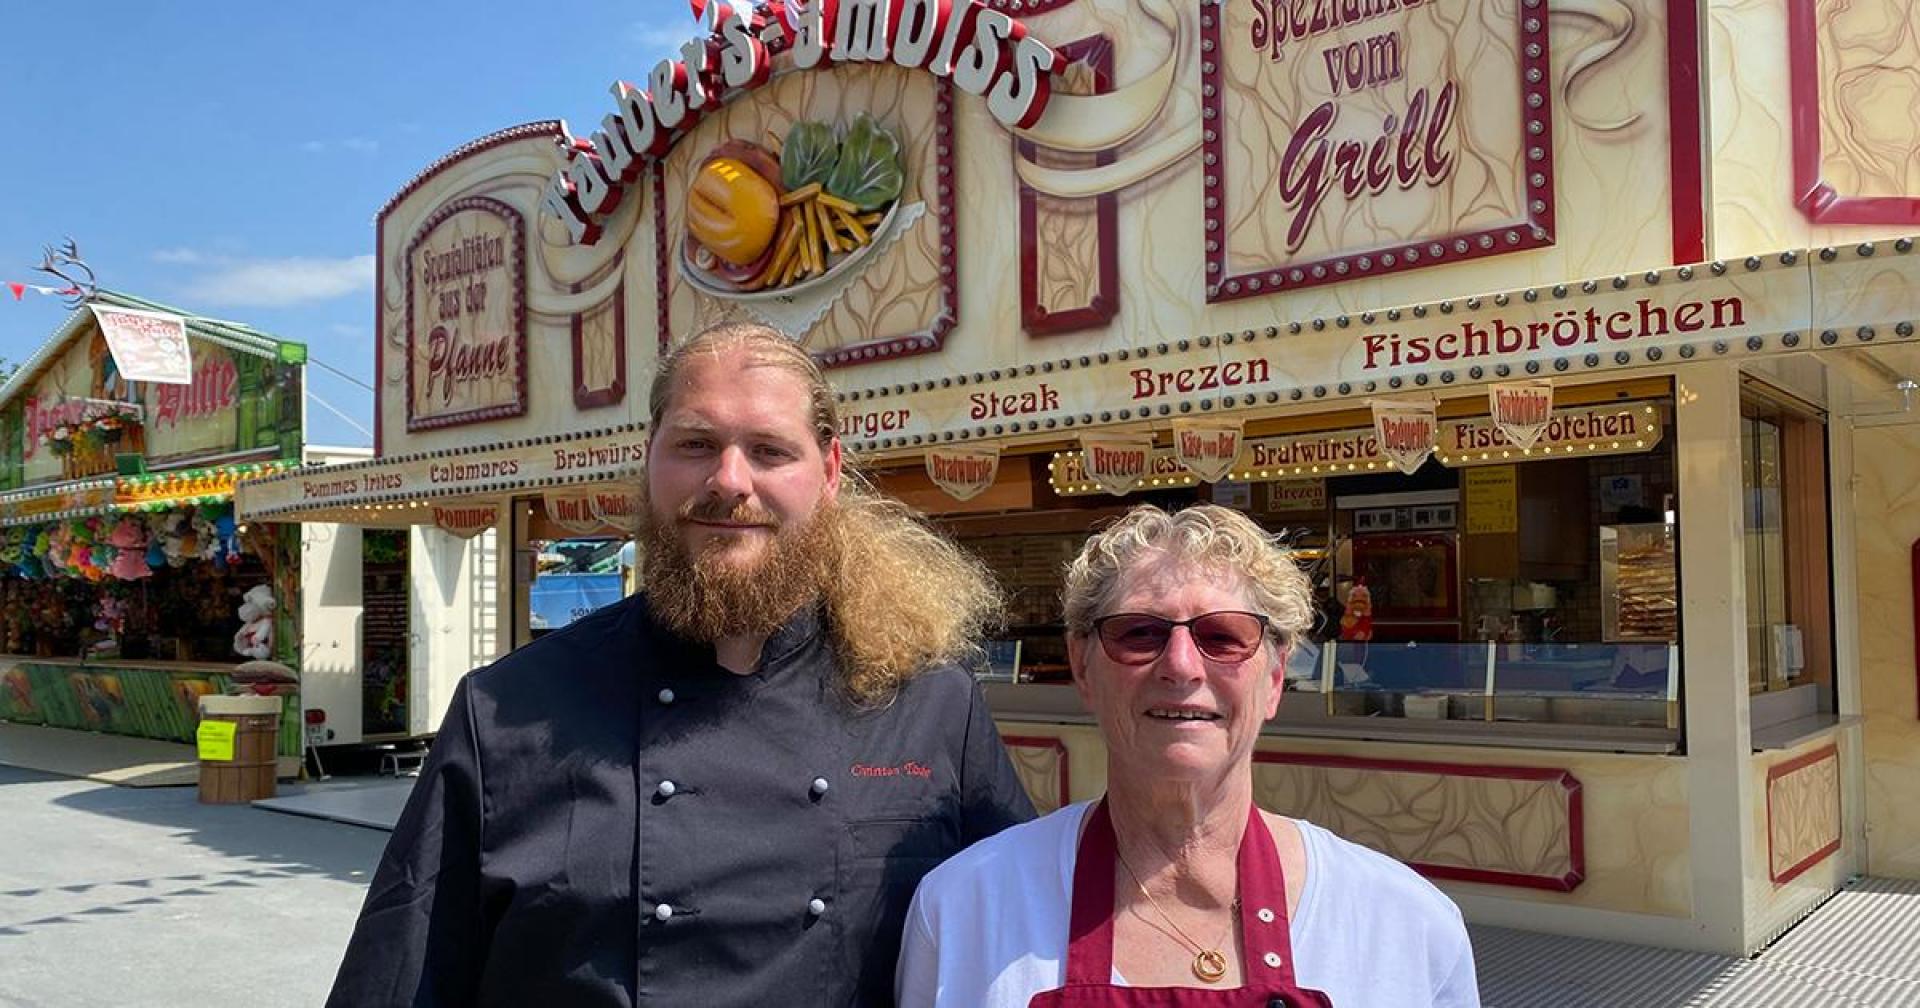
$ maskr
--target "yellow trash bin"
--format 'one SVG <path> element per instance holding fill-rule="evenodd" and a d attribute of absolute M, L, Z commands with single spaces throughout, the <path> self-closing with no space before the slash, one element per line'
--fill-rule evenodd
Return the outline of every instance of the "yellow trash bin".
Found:
<path fill-rule="evenodd" d="M 212 804 L 243 803 L 275 796 L 277 787 L 276 764 L 282 698 L 278 696 L 234 695 L 207 695 L 199 698 L 201 721 L 197 736 L 200 763 L 198 801 Z"/>

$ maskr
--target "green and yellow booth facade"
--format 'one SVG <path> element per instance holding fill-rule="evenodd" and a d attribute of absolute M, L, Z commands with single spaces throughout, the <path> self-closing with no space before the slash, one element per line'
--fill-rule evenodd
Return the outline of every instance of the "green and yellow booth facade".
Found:
<path fill-rule="evenodd" d="M 198 696 L 228 690 L 236 664 L 261 656 L 297 669 L 300 663 L 300 529 L 296 526 L 249 526 L 234 519 L 232 498 L 235 481 L 297 467 L 302 460 L 304 347 L 235 323 L 200 318 L 103 288 L 92 295 L 0 391 L 0 698 L 0 721 L 189 743 L 198 724 Z M 96 309 L 142 311 L 172 321 L 185 338 L 193 366 L 189 383 L 126 380 L 96 318 Z M 248 622 L 237 611 L 254 588 L 272 594 L 258 656 L 236 652 L 236 637 Z M 290 686 L 280 752 L 297 758 L 301 742 L 298 693 Z"/>
<path fill-rule="evenodd" d="M 1920 182 L 1877 153 L 1920 146 L 1855 78 L 1910 72 L 1850 43 L 1859 7 L 1795 0 L 1787 17 L 1733 4 L 1626 0 L 1603 8 L 1502 0 L 1464 20 L 1445 4 L 1178 4 L 1160 0 L 838 1 L 793 10 L 705 3 L 677 56 L 614 86 L 595 127 L 534 122 L 473 141 L 426 168 L 379 211 L 379 458 L 242 483 L 242 518 L 402 524 L 494 536 L 481 586 L 448 609 L 489 613 L 496 652 L 530 639 L 550 543 L 565 534 L 625 537 L 646 439 L 645 388 L 663 347 L 713 321 L 747 318 L 776 326 L 816 354 L 839 387 L 843 440 L 883 489 L 918 507 L 992 566 L 1010 597 L 1009 626 L 982 654 L 981 672 L 1012 756 L 1043 809 L 1099 795 L 1106 771 L 1100 738 L 1064 679 L 1060 567 L 1098 525 L 1134 503 L 1223 502 L 1289 539 L 1313 577 L 1323 618 L 1288 661 L 1288 692 L 1255 757 L 1260 800 L 1401 858 L 1439 882 L 1475 921 L 1726 952 L 1755 949 L 1857 872 L 1920 876 L 1907 558 L 1915 435 L 1900 383 L 1918 368 Z M 1864 147 L 1836 139 L 1864 116 L 1876 123 Z"/>

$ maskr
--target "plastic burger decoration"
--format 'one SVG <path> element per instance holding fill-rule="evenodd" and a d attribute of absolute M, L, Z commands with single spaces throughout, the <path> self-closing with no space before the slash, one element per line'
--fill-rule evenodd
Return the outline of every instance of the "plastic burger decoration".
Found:
<path fill-rule="evenodd" d="M 800 71 L 843 63 L 888 63 L 932 73 L 985 100 L 990 113 L 1009 129 L 1026 129 L 1038 121 L 1047 103 L 1058 55 L 1017 20 L 974 0 L 735 0 L 692 0 L 704 32 L 653 68 L 644 90 L 622 81 L 612 85 L 616 108 L 588 138 L 566 140 L 563 165 L 547 186 L 543 207 L 563 225 L 570 244 L 592 244 L 632 183 L 694 125 L 734 96 L 769 81 L 776 51 Z M 863 133 L 859 123 L 830 143 L 821 124 L 796 124 L 777 159 L 769 152 L 722 145 L 702 167 L 693 188 L 711 190 L 712 206 L 689 208 L 708 222 L 690 225 L 701 251 L 714 258 L 693 263 L 702 273 L 742 289 L 760 289 L 826 273 L 835 246 L 850 238 L 858 249 L 870 242 L 877 212 L 898 197 L 898 141 L 869 121 Z M 761 256 L 778 254 L 790 219 L 807 235 L 791 241 L 806 264 L 789 274 L 763 274 Z M 727 217 L 730 201 L 752 219 L 708 228 Z M 777 215 L 767 208 L 770 198 L 781 208 Z"/>

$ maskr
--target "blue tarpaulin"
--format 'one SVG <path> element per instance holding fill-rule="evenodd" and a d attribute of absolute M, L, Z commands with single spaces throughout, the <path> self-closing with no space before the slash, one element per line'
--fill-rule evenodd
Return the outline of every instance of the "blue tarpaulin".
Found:
<path fill-rule="evenodd" d="M 617 573 L 565 573 L 541 574 L 534 580 L 530 594 L 530 628 L 535 629 L 559 629 L 583 617 L 594 610 L 618 601 L 623 597 L 621 575 Z"/>

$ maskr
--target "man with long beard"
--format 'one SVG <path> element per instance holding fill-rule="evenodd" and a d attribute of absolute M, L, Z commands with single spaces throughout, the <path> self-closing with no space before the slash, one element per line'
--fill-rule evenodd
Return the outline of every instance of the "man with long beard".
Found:
<path fill-rule="evenodd" d="M 331 1005 L 888 1005 L 905 909 L 921 876 L 969 843 L 1033 816 L 976 685 L 959 663 L 998 608 L 998 595 L 979 563 L 843 472 L 833 393 L 810 356 L 770 328 L 732 323 L 705 331 L 664 359 L 653 383 L 643 545 L 645 591 L 527 646 L 464 679 L 375 877 L 330 1000 Z"/>

